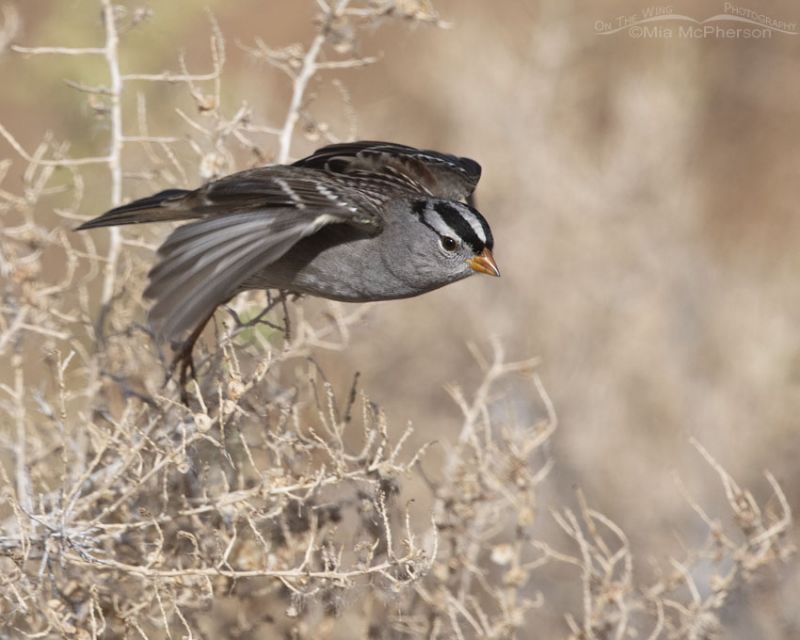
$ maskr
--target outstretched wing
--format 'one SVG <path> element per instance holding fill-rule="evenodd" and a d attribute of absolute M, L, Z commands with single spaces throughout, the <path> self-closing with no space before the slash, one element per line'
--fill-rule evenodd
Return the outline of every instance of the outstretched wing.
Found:
<path fill-rule="evenodd" d="M 342 220 L 331 213 L 307 212 L 285 209 L 277 209 L 267 213 L 262 210 L 243 212 L 200 220 L 180 227 L 171 234 L 158 250 L 159 261 L 149 274 L 150 281 L 144 295 L 156 301 L 150 312 L 151 321 L 159 336 L 175 342 L 200 323 L 204 323 L 218 305 L 226 301 L 238 291 L 241 284 L 280 258 L 301 239 L 316 232 L 321 226 Z"/>
<path fill-rule="evenodd" d="M 369 192 L 390 189 L 427 194 L 436 197 L 458 200 L 471 198 L 481 175 L 481 166 L 471 159 L 398 144 L 375 141 L 359 141 L 359 142 L 331 144 L 316 151 L 311 155 L 295 162 L 293 166 L 320 169 L 345 176 L 360 188 Z"/>
<path fill-rule="evenodd" d="M 178 340 L 189 330 L 206 321 L 216 306 L 233 296 L 244 282 L 279 259 L 301 239 L 330 224 L 347 224 L 372 234 L 379 232 L 382 225 L 379 203 L 317 170 L 276 166 L 247 170 L 212 182 L 194 191 L 168 190 L 114 209 L 83 225 L 78 229 L 158 221 L 194 220 L 174 230 L 158 250 L 159 263 L 150 271 L 150 283 L 144 294 L 156 301 L 150 313 L 151 320 L 158 334 L 171 341 Z"/>

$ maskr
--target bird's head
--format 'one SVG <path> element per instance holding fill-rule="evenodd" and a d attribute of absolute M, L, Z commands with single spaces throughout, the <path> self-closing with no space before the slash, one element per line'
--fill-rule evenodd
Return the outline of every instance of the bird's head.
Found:
<path fill-rule="evenodd" d="M 492 254 L 493 244 L 493 236 L 487 221 L 476 208 L 458 201 L 429 198 L 415 201 L 412 204 L 412 211 L 417 223 L 422 240 L 416 248 L 415 253 L 421 258 L 427 258 L 439 272 L 447 275 L 449 282 L 464 278 L 475 273 L 481 273 L 499 277 L 500 273 Z"/>

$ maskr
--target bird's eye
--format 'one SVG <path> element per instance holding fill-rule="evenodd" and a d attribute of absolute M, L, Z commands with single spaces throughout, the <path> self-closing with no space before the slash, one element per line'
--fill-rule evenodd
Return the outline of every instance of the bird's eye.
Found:
<path fill-rule="evenodd" d="M 441 246 L 447 251 L 455 251 L 458 245 L 457 241 L 453 238 L 448 236 L 443 236 L 441 239 Z"/>

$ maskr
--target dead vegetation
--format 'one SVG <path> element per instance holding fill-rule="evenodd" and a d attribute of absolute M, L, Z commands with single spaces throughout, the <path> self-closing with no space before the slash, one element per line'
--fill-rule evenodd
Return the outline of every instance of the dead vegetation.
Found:
<path fill-rule="evenodd" d="M 297 135 L 335 141 L 335 133 L 308 101 L 309 81 L 330 69 L 354 69 L 377 61 L 356 46 L 361 28 L 378 29 L 389 20 L 445 26 L 428 2 L 316 1 L 317 14 L 308 43 L 276 50 L 263 42 L 242 45 L 251 55 L 282 70 L 292 85 L 283 121 L 261 125 L 245 103 L 228 112 L 222 104 L 227 41 L 210 14 L 210 70 L 195 71 L 179 56 L 174 70 L 144 75 L 120 67 L 119 56 L 126 34 L 159 17 L 102 1 L 97 44 L 78 49 L 38 44 L 9 46 L 21 71 L 29 56 L 84 55 L 103 59 L 109 82 L 99 87 L 71 79 L 70 86 L 108 126 L 107 154 L 81 158 L 49 134 L 29 150 L 0 123 L 0 131 L 14 157 L 0 165 L 0 179 L 19 174 L 21 187 L 0 183 L 2 303 L 0 317 L 1 533 L 0 624 L 6 637 L 94 637 L 491 638 L 534 637 L 541 608 L 564 602 L 562 635 L 574 638 L 713 638 L 721 633 L 720 613 L 734 593 L 766 569 L 779 567 L 791 554 L 791 509 L 773 475 L 764 476 L 772 495 L 763 503 L 738 485 L 702 445 L 694 445 L 724 488 L 725 504 L 702 506 L 687 496 L 707 539 L 677 559 L 658 558 L 658 571 L 641 571 L 624 527 L 592 508 L 578 491 L 574 506 L 548 501 L 547 480 L 559 468 L 550 443 L 557 426 L 556 412 L 536 372 L 536 361 L 509 362 L 499 342 L 473 351 L 484 378 L 472 392 L 449 389 L 462 423 L 455 439 L 437 440 L 437 424 L 420 425 L 432 442 L 412 447 L 412 426 L 393 425 L 368 395 L 370 380 L 329 380 L 315 357 L 325 350 L 347 351 L 351 330 L 370 309 L 262 296 L 241 297 L 227 312 L 220 312 L 200 356 L 189 408 L 180 403 L 174 382 L 164 386 L 164 359 L 145 327 L 141 294 L 153 239 L 141 232 L 110 230 L 107 240 L 69 230 L 89 214 L 83 206 L 89 182 L 104 173 L 113 206 L 123 200 L 129 180 L 186 185 L 233 170 L 244 156 L 259 162 L 289 160 Z M 152 121 L 141 83 L 166 83 L 193 98 L 194 112 L 175 107 L 186 131 L 163 136 Z M 431 446 L 444 449 L 442 468 L 426 472 L 425 460 Z M 14 42 L 15 12 L 8 8 L 2 42 Z"/>

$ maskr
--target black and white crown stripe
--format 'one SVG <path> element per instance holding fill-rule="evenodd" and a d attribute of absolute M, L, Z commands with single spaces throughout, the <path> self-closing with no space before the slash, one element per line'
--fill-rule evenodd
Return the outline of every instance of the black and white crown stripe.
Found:
<path fill-rule="evenodd" d="M 487 222 L 477 210 L 463 203 L 442 201 L 418 200 L 413 205 L 412 209 L 422 223 L 429 227 L 440 236 L 454 236 L 469 246 L 476 254 L 487 248 L 491 250 L 493 246 L 493 238 Z"/>

